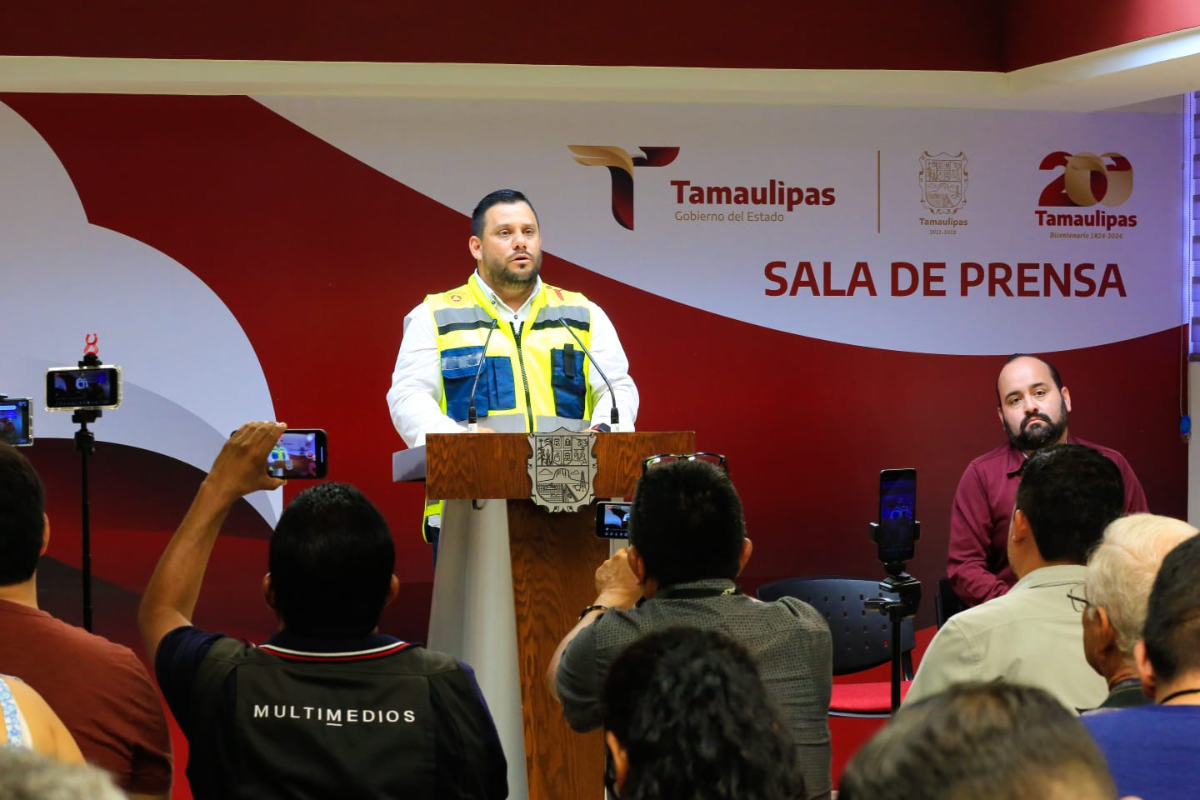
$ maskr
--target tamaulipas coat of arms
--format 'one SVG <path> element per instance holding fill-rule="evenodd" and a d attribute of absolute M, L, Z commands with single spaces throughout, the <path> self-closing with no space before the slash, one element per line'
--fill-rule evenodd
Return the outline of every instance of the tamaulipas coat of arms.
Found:
<path fill-rule="evenodd" d="M 532 452 L 528 457 L 528 469 L 532 485 L 531 500 L 536 504 L 553 512 L 574 511 L 592 502 L 594 498 L 594 480 L 598 462 L 594 453 L 595 431 L 573 432 L 561 428 L 551 433 L 535 433 L 528 436 Z"/>
<path fill-rule="evenodd" d="M 921 167 L 919 175 L 922 202 L 932 214 L 954 214 L 966 204 L 966 191 L 968 183 L 967 159 L 963 152 L 952 156 L 944 152 L 932 156 L 926 150 L 919 159 Z"/>

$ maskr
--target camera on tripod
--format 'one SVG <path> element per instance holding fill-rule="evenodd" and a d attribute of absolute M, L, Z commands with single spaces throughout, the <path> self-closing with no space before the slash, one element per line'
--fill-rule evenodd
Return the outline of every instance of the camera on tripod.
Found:
<path fill-rule="evenodd" d="M 916 583 L 916 594 L 911 598 L 913 607 L 910 615 L 915 613 L 920 596 L 918 583 L 906 573 L 906 562 L 915 556 L 915 541 L 920 537 L 920 522 L 916 520 L 916 499 L 917 477 L 915 468 L 883 469 L 880 474 L 879 507 L 879 521 L 871 524 L 870 540 L 877 544 L 878 558 L 883 564 L 887 576 L 880 586 L 884 592 L 898 593 L 911 590 L 910 583 Z"/>
<path fill-rule="evenodd" d="M 51 411 L 72 411 L 72 421 L 80 426 L 74 435 L 75 449 L 80 455 L 81 485 L 81 565 L 83 612 L 83 628 L 92 632 L 91 552 L 88 462 L 95 449 L 95 435 L 88 427 L 101 417 L 104 409 L 116 409 L 122 404 L 121 367 L 101 363 L 99 357 L 98 338 L 97 334 L 86 334 L 84 356 L 75 367 L 49 368 L 46 373 L 45 384 L 46 410 Z"/>
<path fill-rule="evenodd" d="M 70 411 L 112 409 L 118 408 L 122 402 L 121 371 L 119 366 L 101 364 L 93 355 L 94 363 L 88 363 L 88 356 L 78 366 L 47 369 L 45 383 L 46 408 L 50 411 Z"/>
<path fill-rule="evenodd" d="M 886 577 L 878 584 L 883 596 L 865 600 L 865 606 L 889 617 L 892 633 L 890 640 L 892 652 L 892 711 L 900 706 L 901 655 L 900 631 L 903 620 L 917 613 L 921 595 L 921 583 L 907 573 L 905 562 L 915 556 L 915 541 L 919 538 L 920 522 L 916 520 L 916 470 L 912 468 L 881 470 L 880 477 L 879 521 L 870 523 L 870 540 L 876 543 L 879 559 L 883 563 Z"/>

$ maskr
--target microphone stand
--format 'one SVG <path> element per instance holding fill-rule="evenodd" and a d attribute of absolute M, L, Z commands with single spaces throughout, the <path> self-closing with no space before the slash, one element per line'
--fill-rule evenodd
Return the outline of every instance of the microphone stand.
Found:
<path fill-rule="evenodd" d="M 619 432 L 619 414 L 612 385 L 604 372 L 586 346 L 565 321 L 560 316 L 557 321 L 569 334 L 575 341 L 596 370 L 606 385 L 612 405 L 610 416 L 610 432 Z"/>
<path fill-rule="evenodd" d="M 498 321 L 493 318 L 480 355 L 469 399 L 468 420 L 468 431 L 474 433 L 478 432 L 477 413 L 475 402 L 477 387 L 486 358 L 486 353 L 491 337 L 498 325 Z"/>

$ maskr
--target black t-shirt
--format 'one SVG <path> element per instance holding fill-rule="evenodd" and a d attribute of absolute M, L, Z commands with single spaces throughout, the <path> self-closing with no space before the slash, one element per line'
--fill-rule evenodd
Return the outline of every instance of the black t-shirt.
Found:
<path fill-rule="evenodd" d="M 274 797 L 323 798 L 486 799 L 507 797 L 507 766 L 493 722 L 470 667 L 454 659 L 381 634 L 354 641 L 311 640 L 281 632 L 259 647 L 185 626 L 163 637 L 155 667 L 164 696 L 191 745 L 187 774 L 196 798 Z"/>

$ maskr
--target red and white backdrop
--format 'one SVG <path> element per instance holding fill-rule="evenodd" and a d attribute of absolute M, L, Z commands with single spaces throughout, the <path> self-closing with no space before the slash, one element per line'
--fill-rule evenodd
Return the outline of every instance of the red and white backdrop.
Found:
<path fill-rule="evenodd" d="M 1179 437 L 1182 231 L 1181 124 L 1177 115 L 669 106 L 370 99 L 37 95 L 0 95 L 0 241 L 5 345 L 0 351 L 0 391 L 42 399 L 42 371 L 78 360 L 85 333 L 99 333 L 102 360 L 123 366 L 126 403 L 97 422 L 92 493 L 98 631 L 133 643 L 133 608 L 157 557 L 228 432 L 247 419 L 270 418 L 329 431 L 332 479 L 355 483 L 377 502 L 393 527 L 404 594 L 385 619 L 385 627 L 418 641 L 425 633 L 432 565 L 418 534 L 422 488 L 390 483 L 390 453 L 401 446 L 384 403 L 405 313 L 427 293 L 462 283 L 473 267 L 466 245 L 471 207 L 489 189 L 512 186 L 527 192 L 539 211 L 544 233 L 544 279 L 585 293 L 612 315 L 642 394 L 639 429 L 695 429 L 699 446 L 727 454 L 757 548 L 744 578 L 748 588 L 791 574 L 880 573 L 865 527 L 875 514 L 879 468 L 916 466 L 923 533 L 912 571 L 930 584 L 943 574 L 950 498 L 967 461 L 1002 442 L 993 386 L 1003 355 L 1016 351 L 1051 352 L 1073 394 L 1072 431 L 1122 450 L 1141 478 L 1152 510 L 1182 517 L 1186 507 L 1186 449 Z M 261 640 L 273 625 L 257 591 L 273 522 L 298 481 L 277 497 L 260 496 L 236 510 L 216 551 L 197 617 L 200 624 Z M 78 619 L 79 473 L 68 415 L 38 412 L 30 456 L 49 484 L 53 538 L 41 588 L 54 612 Z"/>

